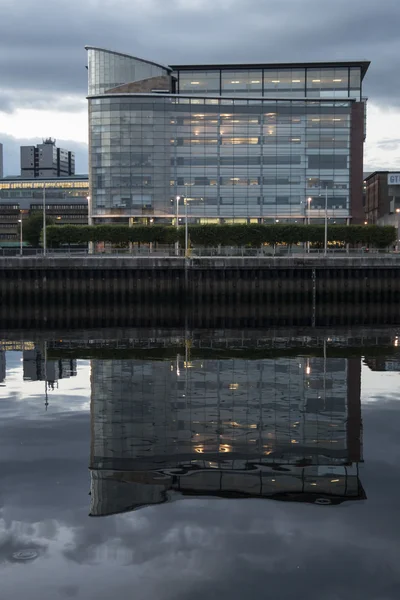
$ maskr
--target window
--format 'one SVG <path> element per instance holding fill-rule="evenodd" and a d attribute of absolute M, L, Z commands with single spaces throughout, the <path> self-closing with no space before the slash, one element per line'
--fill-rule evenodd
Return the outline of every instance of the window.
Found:
<path fill-rule="evenodd" d="M 262 87 L 262 71 L 242 70 L 235 71 L 223 70 L 221 77 L 222 86 L 221 90 L 221 94 L 230 95 L 228 94 L 236 95 L 240 95 L 252 94 L 261 95 Z"/>
<path fill-rule="evenodd" d="M 348 72 L 348 68 L 327 68 L 323 69 L 307 69 L 307 96 L 316 97 L 347 97 L 348 95 L 349 76 Z"/>
<path fill-rule="evenodd" d="M 179 71 L 179 94 L 195 94 L 214 93 L 219 95 L 220 91 L 220 73 L 218 69 L 214 71 Z"/>
<path fill-rule="evenodd" d="M 274 70 L 266 69 L 264 72 L 264 94 L 269 96 L 274 95 L 276 96 L 289 94 L 291 95 L 304 96 L 305 82 L 305 69 L 288 69 Z"/>
<path fill-rule="evenodd" d="M 235 177 L 232 177 L 228 178 L 221 178 L 220 181 L 221 185 L 228 186 L 247 186 L 248 184 L 248 179 L 246 178 Z"/>
<path fill-rule="evenodd" d="M 308 156 L 308 168 L 313 169 L 347 169 L 347 155 L 324 155 L 312 155 Z"/>
<path fill-rule="evenodd" d="M 224 145 L 254 145 L 259 144 L 261 138 L 257 137 L 227 137 L 223 136 L 221 139 L 221 144 Z"/>

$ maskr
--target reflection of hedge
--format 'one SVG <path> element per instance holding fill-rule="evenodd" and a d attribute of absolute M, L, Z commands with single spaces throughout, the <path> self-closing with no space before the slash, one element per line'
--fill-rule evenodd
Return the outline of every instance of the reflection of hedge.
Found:
<path fill-rule="evenodd" d="M 324 242 L 324 225 L 287 225 L 283 224 L 269 225 L 248 224 L 234 225 L 189 225 L 189 232 L 191 245 L 208 246 L 252 246 L 256 247 L 262 244 L 274 245 L 282 243 L 290 245 L 305 242 L 309 242 L 322 246 Z M 114 225 L 81 226 L 77 225 L 65 225 L 47 227 L 47 240 L 49 245 L 54 246 L 62 244 L 76 244 L 92 242 L 107 242 L 117 244 L 126 244 L 130 242 L 173 244 L 178 239 L 183 245 L 184 241 L 184 229 L 182 225 L 178 231 L 175 227 L 161 225 L 141 226 L 137 225 L 133 227 Z M 360 225 L 329 225 L 328 230 L 328 241 L 354 245 L 361 244 L 380 248 L 384 248 L 395 243 L 397 235 L 395 228 L 390 226 Z"/>
<path fill-rule="evenodd" d="M 85 348 L 80 347 L 72 348 L 61 348 L 48 350 L 48 358 L 53 360 L 67 359 L 132 360 L 148 360 L 153 361 L 176 360 L 177 355 L 185 356 L 185 346 L 171 346 L 162 348 Z M 190 355 L 190 360 L 228 360 L 233 358 L 247 360 L 275 359 L 286 357 L 324 357 L 323 347 L 309 348 L 302 346 L 294 346 L 287 348 L 245 348 L 241 349 L 231 348 L 221 349 L 191 348 Z M 399 358 L 398 348 L 386 346 L 378 347 L 348 347 L 328 347 L 326 351 L 326 358 L 355 358 L 359 357 L 374 358 L 381 357 L 386 359 Z"/>

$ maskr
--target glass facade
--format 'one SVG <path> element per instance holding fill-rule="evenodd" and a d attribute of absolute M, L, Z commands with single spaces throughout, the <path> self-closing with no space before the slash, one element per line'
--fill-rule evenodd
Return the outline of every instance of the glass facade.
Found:
<path fill-rule="evenodd" d="M 90 145 L 90 177 L 93 217 L 99 221 L 112 218 L 149 218 L 172 221 L 176 214 L 176 195 L 187 198 L 187 212 L 192 222 L 213 222 L 225 220 L 268 222 L 275 220 L 300 221 L 323 218 L 327 189 L 329 217 L 341 221 L 350 217 L 351 147 L 352 104 L 361 97 L 361 67 L 300 68 L 295 65 L 290 69 L 243 68 L 229 69 L 173 69 L 178 93 L 153 93 L 99 94 L 89 97 Z"/>
<path fill-rule="evenodd" d="M 170 69 L 161 65 L 119 53 L 113 52 L 98 48 L 86 47 L 88 54 L 88 73 L 89 77 L 88 86 L 88 94 L 102 94 L 111 89 L 127 83 L 141 80 L 152 77 L 169 74 Z"/>
<path fill-rule="evenodd" d="M 273 97 L 289 95 L 291 97 L 328 98 L 351 98 L 360 101 L 361 81 L 361 67 L 336 67 L 300 68 L 293 64 L 293 68 L 267 68 L 261 69 L 241 68 L 231 69 L 223 68 L 210 71 L 184 70 L 177 72 L 179 94 L 207 94 L 214 93 L 218 95 L 253 95 Z"/>

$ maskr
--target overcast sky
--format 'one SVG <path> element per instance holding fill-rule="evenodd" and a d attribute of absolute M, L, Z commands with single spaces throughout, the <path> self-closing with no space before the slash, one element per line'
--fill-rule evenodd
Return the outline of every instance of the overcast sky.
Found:
<path fill-rule="evenodd" d="M 400 47 L 398 34 L 400 25 L 400 0 L 279 0 L 123 0 L 70 0 L 64 3 L 45 0 L 0 0 L 0 140 L 4 145 L 6 175 L 17 173 L 19 169 L 19 145 L 29 142 L 36 143 L 48 135 L 57 138 L 59 144 L 77 151 L 77 172 L 87 172 L 86 52 L 84 45 L 96 45 L 164 63 L 315 61 L 346 59 L 370 60 L 372 64 L 365 80 L 364 93 L 369 97 L 368 114 L 368 134 L 365 158 L 365 171 L 379 168 L 400 169 Z"/>

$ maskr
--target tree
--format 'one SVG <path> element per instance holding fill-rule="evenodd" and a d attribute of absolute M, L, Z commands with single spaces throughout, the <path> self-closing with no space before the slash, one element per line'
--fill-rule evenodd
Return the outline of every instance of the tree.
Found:
<path fill-rule="evenodd" d="M 31 245 L 37 247 L 40 245 L 43 226 L 43 212 L 37 212 L 39 213 L 32 214 L 27 220 L 23 222 L 23 239 Z M 46 216 L 46 225 L 53 225 L 54 222 L 51 218 Z"/>

